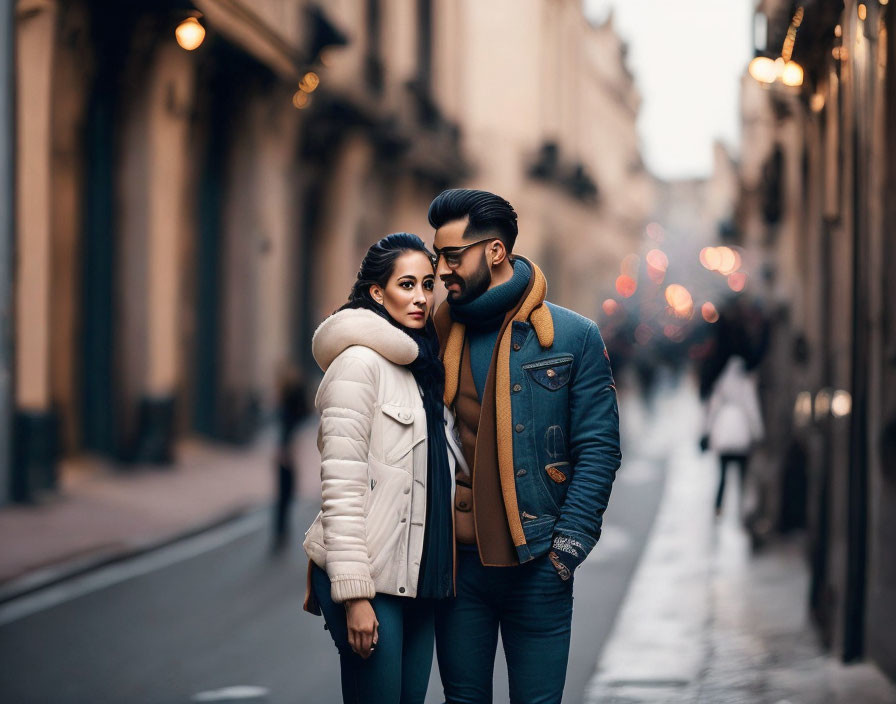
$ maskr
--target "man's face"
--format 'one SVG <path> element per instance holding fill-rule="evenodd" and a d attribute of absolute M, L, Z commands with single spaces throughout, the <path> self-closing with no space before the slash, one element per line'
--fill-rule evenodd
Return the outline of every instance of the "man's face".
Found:
<path fill-rule="evenodd" d="M 453 304 L 463 304 L 475 299 L 487 290 L 491 286 L 492 275 L 485 252 L 488 246 L 495 238 L 485 238 L 478 242 L 475 238 L 464 240 L 463 234 L 467 226 L 467 219 L 448 222 L 435 231 L 434 246 L 437 252 L 444 250 L 450 252 L 455 248 L 465 247 L 463 251 L 451 256 L 439 256 L 436 273 L 447 289 L 449 302 Z"/>

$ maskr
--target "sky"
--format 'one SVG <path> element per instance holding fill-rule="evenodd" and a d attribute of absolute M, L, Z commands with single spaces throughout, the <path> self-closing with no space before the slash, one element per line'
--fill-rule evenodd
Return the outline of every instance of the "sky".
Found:
<path fill-rule="evenodd" d="M 739 142 L 739 81 L 752 55 L 752 0 L 584 0 L 585 12 L 591 20 L 604 21 L 611 10 L 614 14 L 614 26 L 629 46 L 627 63 L 635 76 L 642 99 L 638 125 L 645 162 L 654 175 L 667 179 L 709 176 L 711 167 L 713 142 L 720 138 L 736 152 Z"/>

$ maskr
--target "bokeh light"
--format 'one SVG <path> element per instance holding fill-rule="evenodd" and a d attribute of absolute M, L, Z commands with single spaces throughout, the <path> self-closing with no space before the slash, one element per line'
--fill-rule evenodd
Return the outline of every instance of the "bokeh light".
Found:
<path fill-rule="evenodd" d="M 188 17 L 179 24 L 175 30 L 175 35 L 177 43 L 184 49 L 188 51 L 192 51 L 198 48 L 202 44 L 206 34 L 206 30 L 196 17 Z"/>
<path fill-rule="evenodd" d="M 713 303 L 706 301 L 701 307 L 701 313 L 704 320 L 709 323 L 716 323 L 719 319 L 719 314 Z"/>
<path fill-rule="evenodd" d="M 745 287 L 747 279 L 747 275 L 742 272 L 736 272 L 728 275 L 728 285 L 732 291 L 741 292 Z"/>
<path fill-rule="evenodd" d="M 609 298 L 604 300 L 602 304 L 602 309 L 606 315 L 611 316 L 615 314 L 619 311 L 620 307 L 618 302 L 615 299 Z"/>
<path fill-rule="evenodd" d="M 625 298 L 631 297 L 637 291 L 637 283 L 633 277 L 625 275 L 620 275 L 616 280 L 615 286 L 618 293 Z"/>
<path fill-rule="evenodd" d="M 634 279 L 636 279 L 639 265 L 640 263 L 640 257 L 636 254 L 633 253 L 626 256 L 623 260 L 621 266 L 621 273 Z"/>
<path fill-rule="evenodd" d="M 675 316 L 684 318 L 692 316 L 693 311 L 693 300 L 689 291 L 683 286 L 679 284 L 670 284 L 665 291 L 665 298 Z"/>
<path fill-rule="evenodd" d="M 669 264 L 668 259 L 664 252 L 658 249 L 653 249 L 648 252 L 646 256 L 647 268 L 648 277 L 655 283 L 660 285 L 663 281 Z"/>
<path fill-rule="evenodd" d="M 659 223 L 651 222 L 646 227 L 646 232 L 649 238 L 659 243 L 665 242 L 665 230 Z"/>
<path fill-rule="evenodd" d="M 294 93 L 292 101 L 294 107 L 301 110 L 302 109 L 307 108 L 311 101 L 311 96 L 303 90 L 299 89 Z"/>

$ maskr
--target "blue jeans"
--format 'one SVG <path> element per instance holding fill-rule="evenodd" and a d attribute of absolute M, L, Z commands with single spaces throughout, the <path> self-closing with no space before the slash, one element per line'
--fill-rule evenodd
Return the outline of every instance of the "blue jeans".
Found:
<path fill-rule="evenodd" d="M 487 704 L 491 702 L 494 665 L 499 627 L 508 668 L 510 700 L 512 704 L 560 704 L 564 686 L 569 652 L 572 610 L 572 580 L 562 581 L 546 554 L 520 566 L 504 567 L 483 567 L 475 547 L 458 546 L 457 571 L 457 597 L 438 604 L 436 614 L 436 645 L 440 672 L 447 704 Z"/>
<path fill-rule="evenodd" d="M 344 704 L 422 704 L 425 698 L 432 662 L 434 635 L 434 601 L 378 594 L 371 600 L 378 622 L 378 643 L 372 655 L 366 661 L 352 651 L 348 642 L 346 618 L 343 604 L 333 602 L 330 593 L 330 582 L 326 572 L 315 565 L 312 569 L 312 588 L 322 610 L 326 623 L 340 656 L 342 692 Z"/>

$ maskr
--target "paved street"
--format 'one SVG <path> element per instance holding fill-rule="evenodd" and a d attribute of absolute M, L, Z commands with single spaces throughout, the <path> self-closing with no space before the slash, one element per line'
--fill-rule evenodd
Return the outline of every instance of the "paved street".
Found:
<path fill-rule="evenodd" d="M 337 657 L 320 619 L 301 612 L 305 562 L 300 548 L 275 558 L 268 553 L 267 516 L 263 511 L 172 546 L 84 576 L 0 607 L 0 673 L 6 702 L 74 702 L 187 702 L 196 693 L 237 685 L 256 685 L 268 689 L 270 702 L 339 702 Z M 609 633 L 652 520 L 662 490 L 663 460 L 640 461 L 628 441 L 633 457 L 619 474 L 601 543 L 577 574 L 572 653 L 565 702 L 580 702 L 603 643 Z M 630 435 L 644 414 L 637 399 L 623 401 Z M 496 702 L 507 701 L 505 671 L 501 661 L 496 670 Z M 296 525 L 305 526 L 317 511 L 310 501 L 298 508 Z M 436 669 L 427 702 L 441 702 Z"/>

